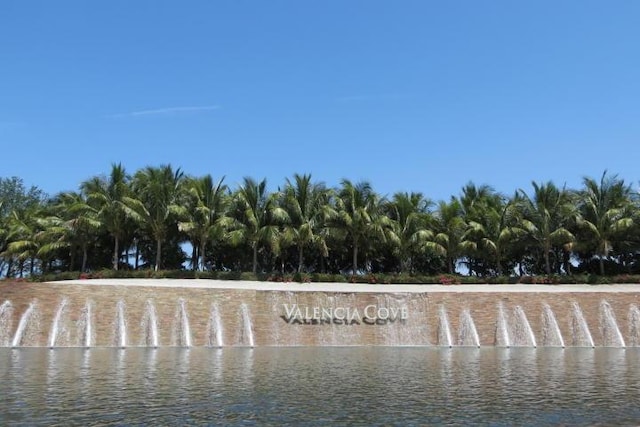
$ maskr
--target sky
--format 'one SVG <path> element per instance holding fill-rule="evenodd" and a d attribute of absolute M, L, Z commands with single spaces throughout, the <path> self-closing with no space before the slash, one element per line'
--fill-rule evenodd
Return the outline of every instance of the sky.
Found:
<path fill-rule="evenodd" d="M 640 1 L 492 1 L 368 0 L 86 1 L 2 0 L 0 10 L 0 177 L 17 176 L 51 194 L 77 189 L 83 180 L 109 172 L 112 163 L 121 162 L 128 171 L 169 163 L 196 177 L 207 173 L 235 188 L 245 176 L 267 180 L 272 191 L 295 173 L 307 173 L 330 186 L 338 186 L 341 180 L 369 181 L 378 193 L 389 196 L 398 191 L 417 191 L 434 200 L 447 200 L 469 182 L 489 185 L 510 196 L 518 187 L 530 192 L 532 181 L 548 181 L 578 189 L 584 176 L 599 178 L 605 169 L 637 187 L 640 178 Z"/>

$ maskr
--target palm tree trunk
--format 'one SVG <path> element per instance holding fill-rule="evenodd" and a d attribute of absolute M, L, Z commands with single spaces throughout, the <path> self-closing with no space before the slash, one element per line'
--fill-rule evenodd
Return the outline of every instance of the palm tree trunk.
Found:
<path fill-rule="evenodd" d="M 139 246 L 137 241 L 136 239 L 136 243 L 135 260 L 135 270 L 138 270 L 139 266 Z"/>
<path fill-rule="evenodd" d="M 565 274 L 570 275 L 572 274 L 571 269 L 570 256 L 571 252 L 567 250 L 563 250 L 563 262 L 564 266 Z"/>
<path fill-rule="evenodd" d="M 198 262 L 198 245 L 192 243 L 192 252 L 191 261 L 192 271 L 196 271 L 199 263 Z"/>
<path fill-rule="evenodd" d="M 298 252 L 298 270 L 297 268 L 298 273 L 302 272 L 303 264 L 303 246 L 301 245 L 299 245 Z"/>
<path fill-rule="evenodd" d="M 605 275 L 605 271 L 604 258 L 601 254 L 599 257 L 599 263 L 600 275 L 603 276 Z"/>
<path fill-rule="evenodd" d="M 412 261 L 411 256 L 402 256 L 401 254 L 400 263 L 400 274 L 408 272 L 411 273 L 412 271 Z"/>
<path fill-rule="evenodd" d="M 205 271 L 205 247 L 206 245 L 204 241 L 203 241 L 200 246 L 199 254 L 200 258 L 200 266 L 201 271 Z"/>
<path fill-rule="evenodd" d="M 550 260 L 549 254 L 550 248 L 545 248 L 544 258 L 545 260 L 545 267 L 547 275 L 550 275 L 551 273 Z"/>
<path fill-rule="evenodd" d="M 158 271 L 160 267 L 161 259 L 161 255 L 162 241 L 159 239 L 158 238 L 156 248 L 157 252 L 156 254 L 155 271 Z"/>
<path fill-rule="evenodd" d="M 257 273 L 257 244 L 253 244 L 253 265 L 252 269 L 254 275 L 255 274 Z"/>
<path fill-rule="evenodd" d="M 69 253 L 70 259 L 69 271 L 74 271 L 75 262 L 75 245 L 71 245 L 71 248 Z"/>
<path fill-rule="evenodd" d="M 86 266 L 88 257 L 87 244 L 83 245 L 83 256 L 82 263 L 81 272 L 83 272 L 86 270 Z"/>
<path fill-rule="evenodd" d="M 353 244 L 353 258 L 352 275 L 356 275 L 357 269 L 358 248 L 358 246 L 357 241 L 358 240 L 354 239 Z"/>
<path fill-rule="evenodd" d="M 117 271 L 119 266 L 119 240 L 118 236 L 115 236 L 115 240 L 113 258 L 113 269 Z"/>
<path fill-rule="evenodd" d="M 13 263 L 13 258 L 9 258 L 9 259 L 7 263 L 7 272 L 6 276 L 7 278 L 11 278 L 13 274 L 12 273 Z"/>

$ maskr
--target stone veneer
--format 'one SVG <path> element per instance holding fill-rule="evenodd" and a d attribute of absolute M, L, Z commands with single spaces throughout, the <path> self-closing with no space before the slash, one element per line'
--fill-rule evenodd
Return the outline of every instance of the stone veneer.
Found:
<path fill-rule="evenodd" d="M 121 300 L 125 302 L 127 325 L 127 346 L 145 345 L 145 333 L 141 327 L 148 300 L 155 306 L 158 320 L 159 344 L 163 346 L 175 345 L 176 339 L 172 336 L 179 322 L 177 314 L 180 300 L 184 299 L 194 346 L 211 345 L 211 309 L 214 302 L 219 310 L 223 332 L 223 346 L 248 345 L 240 305 L 247 304 L 255 346 L 378 345 L 439 345 L 440 311 L 444 306 L 450 323 L 454 345 L 460 344 L 460 323 L 463 310 L 469 310 L 477 330 L 481 346 L 496 345 L 496 331 L 500 304 L 513 321 L 515 307 L 522 307 L 539 346 L 545 345 L 545 333 L 542 326 L 543 304 L 548 304 L 554 313 L 566 346 L 575 345 L 573 329 L 574 319 L 572 307 L 575 302 L 581 308 L 596 346 L 606 345 L 602 314 L 602 301 L 608 302 L 613 310 L 617 324 L 627 346 L 640 346 L 640 339 L 637 322 L 632 321 L 630 311 L 634 305 L 640 305 L 640 292 L 575 291 L 555 292 L 526 291 L 526 287 L 518 292 L 500 291 L 498 285 L 489 292 L 456 292 L 455 285 L 449 290 L 430 291 L 426 285 L 423 292 L 385 292 L 385 285 L 379 285 L 376 292 L 301 291 L 209 288 L 204 287 L 100 285 L 58 282 L 52 283 L 20 283 L 0 282 L 0 304 L 9 301 L 12 307 L 12 318 L 5 320 L 4 330 L 0 330 L 0 346 L 10 346 L 21 317 L 31 303 L 35 302 L 37 316 L 21 346 L 47 346 L 54 318 L 61 301 L 67 298 L 68 308 L 64 321 L 68 334 L 61 337 L 58 345 L 78 345 L 80 332 L 77 327 L 83 307 L 90 301 L 93 307 L 94 346 L 117 346 L 114 334 L 117 302 Z M 407 307 L 409 319 L 381 325 L 290 324 L 285 321 L 283 304 L 313 307 L 339 306 L 362 309 L 371 304 L 381 307 Z"/>

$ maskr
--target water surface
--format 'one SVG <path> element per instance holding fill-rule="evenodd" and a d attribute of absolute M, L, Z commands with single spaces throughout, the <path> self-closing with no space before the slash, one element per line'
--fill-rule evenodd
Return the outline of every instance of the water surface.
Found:
<path fill-rule="evenodd" d="M 151 424 L 174 425 L 412 425 L 436 424 L 515 425 L 636 425 L 640 422 L 640 350 L 595 348 L 542 349 L 458 348 L 449 349 L 427 348 L 344 347 L 340 348 L 184 348 L 0 349 L 0 425 L 71 425 L 130 425 Z"/>

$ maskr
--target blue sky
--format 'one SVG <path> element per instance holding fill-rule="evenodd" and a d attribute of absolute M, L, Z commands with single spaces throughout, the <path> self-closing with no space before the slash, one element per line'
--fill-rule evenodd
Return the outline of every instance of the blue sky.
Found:
<path fill-rule="evenodd" d="M 76 189 L 83 179 L 108 172 L 112 162 L 122 162 L 130 172 L 147 165 L 170 163 L 194 175 L 209 173 L 235 187 L 243 176 L 266 177 L 272 190 L 294 173 L 308 173 L 332 186 L 344 178 L 370 181 L 378 193 L 390 195 L 397 191 L 420 191 L 436 201 L 458 194 L 465 182 L 486 183 L 507 194 L 518 188 L 531 189 L 530 181 L 548 180 L 578 188 L 583 176 L 599 177 L 605 168 L 637 186 L 640 174 L 640 3 L 636 1 L 483 1 L 274 0 L 270 1 L 56 1 L 4 0 L 0 7 L 0 177 L 18 176 L 50 193 Z"/>

